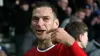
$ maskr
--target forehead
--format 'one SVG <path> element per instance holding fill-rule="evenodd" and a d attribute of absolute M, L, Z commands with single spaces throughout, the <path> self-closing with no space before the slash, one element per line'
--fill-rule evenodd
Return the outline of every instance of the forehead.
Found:
<path fill-rule="evenodd" d="M 78 12 L 81 14 L 86 14 L 82 11 Z"/>
<path fill-rule="evenodd" d="M 68 0 L 59 0 L 66 3 L 68 3 Z"/>
<path fill-rule="evenodd" d="M 34 9 L 32 13 L 33 16 L 48 16 L 53 14 L 53 12 L 51 8 L 49 7 L 40 7 L 35 9 Z"/>

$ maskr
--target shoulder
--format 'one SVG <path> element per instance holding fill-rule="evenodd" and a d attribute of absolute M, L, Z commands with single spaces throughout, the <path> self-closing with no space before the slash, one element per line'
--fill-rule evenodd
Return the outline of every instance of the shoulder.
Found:
<path fill-rule="evenodd" d="M 56 48 L 58 48 L 66 50 L 67 48 L 67 50 L 70 49 L 80 48 L 76 41 L 70 46 L 69 47 L 59 43 L 59 44 L 56 45 Z"/>
<path fill-rule="evenodd" d="M 24 54 L 24 56 L 32 56 L 33 54 L 33 52 L 34 54 L 36 50 L 37 52 L 37 47 L 35 47 L 33 48 Z"/>
<path fill-rule="evenodd" d="M 59 48 L 62 49 L 60 48 L 65 48 L 66 46 L 60 43 L 58 43 L 58 45 L 57 43 L 55 47 L 59 49 Z"/>
<path fill-rule="evenodd" d="M 63 48 L 61 47 L 65 48 L 69 48 L 67 49 L 72 48 L 78 47 L 79 48 L 80 48 L 77 42 L 76 41 L 69 47 L 64 45 L 59 43 L 60 44 L 55 45 L 59 48 Z"/>

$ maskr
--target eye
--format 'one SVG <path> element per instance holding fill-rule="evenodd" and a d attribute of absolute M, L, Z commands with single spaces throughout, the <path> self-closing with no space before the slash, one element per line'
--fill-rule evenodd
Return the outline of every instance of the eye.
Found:
<path fill-rule="evenodd" d="M 43 17 L 44 22 L 45 21 L 49 21 L 49 17 Z"/>
<path fill-rule="evenodd" d="M 32 21 L 38 21 L 40 19 L 38 17 L 34 16 L 32 17 Z"/>

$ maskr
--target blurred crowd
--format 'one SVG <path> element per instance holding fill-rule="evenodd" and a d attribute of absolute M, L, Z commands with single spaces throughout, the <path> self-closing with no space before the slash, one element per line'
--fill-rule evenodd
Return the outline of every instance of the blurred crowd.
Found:
<path fill-rule="evenodd" d="M 2 35 L 4 36 L 0 36 L 0 38 L 10 38 L 10 41 L 14 43 L 16 50 L 15 48 L 16 52 L 16 56 L 23 56 L 23 54 L 33 47 L 36 43 L 35 42 L 35 37 L 33 31 L 32 33 L 30 22 L 31 24 L 32 11 L 32 7 L 36 1 L 47 1 L 54 5 L 57 9 L 57 14 L 60 24 L 59 28 L 60 27 L 65 28 L 66 25 L 71 22 L 75 21 L 79 21 L 83 22 L 87 25 L 89 29 L 88 32 L 89 36 L 88 34 L 89 42 L 90 42 L 87 47 L 86 52 L 89 54 L 95 50 L 100 49 L 100 34 L 99 36 L 100 32 L 100 1 L 98 0 L 0 0 L 0 35 Z M 92 54 L 90 55 L 92 56 Z"/>

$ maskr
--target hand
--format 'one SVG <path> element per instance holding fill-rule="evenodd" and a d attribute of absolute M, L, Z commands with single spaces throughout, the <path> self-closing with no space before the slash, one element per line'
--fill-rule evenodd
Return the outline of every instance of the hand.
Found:
<path fill-rule="evenodd" d="M 58 29 L 53 29 L 48 32 L 49 34 L 51 31 L 51 38 L 52 40 L 63 44 L 67 46 L 70 46 L 74 43 L 75 39 L 71 36 L 62 28 L 56 28 Z"/>
<path fill-rule="evenodd" d="M 97 22 L 98 21 L 97 18 L 95 18 L 91 21 L 91 25 L 95 25 Z"/>
<path fill-rule="evenodd" d="M 97 19 L 97 24 L 100 24 L 100 19 Z"/>
<path fill-rule="evenodd" d="M 5 52 L 1 50 L 0 51 L 0 56 L 7 56 L 7 54 L 5 54 Z"/>

